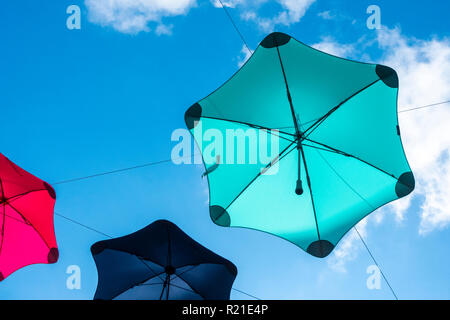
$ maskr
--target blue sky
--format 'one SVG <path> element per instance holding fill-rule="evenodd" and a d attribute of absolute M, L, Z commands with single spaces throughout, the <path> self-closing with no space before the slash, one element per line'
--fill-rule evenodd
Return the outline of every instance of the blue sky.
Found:
<path fill-rule="evenodd" d="M 184 112 L 188 107 L 214 90 L 234 73 L 246 55 L 242 42 L 222 10 L 207 0 L 170 0 L 156 8 L 144 0 L 140 10 L 124 6 L 125 1 L 117 1 L 119 7 L 109 8 L 104 1 L 25 1 L 4 2 L 0 11 L 1 47 L 0 54 L 0 103 L 2 115 L 0 152 L 22 167 L 50 183 L 63 180 L 170 158 L 172 130 L 184 127 Z M 263 233 L 248 230 L 220 228 L 209 221 L 206 180 L 201 180 L 202 166 L 187 165 L 177 166 L 171 163 L 55 186 L 57 194 L 56 212 L 115 237 L 131 233 L 160 218 L 171 220 L 199 242 L 235 263 L 240 271 L 234 287 L 264 299 L 391 299 L 392 295 L 384 282 L 379 290 L 369 290 L 366 285 L 368 266 L 374 264 L 352 231 L 328 258 L 321 260 L 310 256 L 290 243 Z M 368 62 L 383 62 L 396 68 L 400 76 L 400 110 L 450 99 L 450 51 L 448 14 L 450 7 L 448 1 L 440 0 L 426 5 L 421 1 L 340 1 L 336 0 L 296 1 L 224 1 L 249 45 L 253 50 L 270 30 L 283 31 L 308 44 L 336 54 Z M 449 169 L 450 135 L 448 131 L 449 105 L 444 105 L 430 111 L 420 111 L 402 114 L 400 119 L 407 154 L 418 180 L 417 191 L 408 199 L 375 213 L 358 226 L 400 299 L 450 299 L 450 280 L 448 246 L 450 240 L 449 223 L 450 174 Z M 0 299 L 92 299 L 96 287 L 97 272 L 89 250 L 90 245 L 105 237 L 55 216 L 55 228 L 61 258 L 56 265 L 34 265 L 19 270 L 0 284 Z M 375 3 L 381 8 L 382 30 L 368 30 L 366 8 Z M 71 3 L 81 7 L 81 30 L 68 30 L 66 9 Z M 68 290 L 66 268 L 76 264 L 81 268 L 82 290 Z M 246 299 L 245 295 L 233 290 L 232 299 Z"/>

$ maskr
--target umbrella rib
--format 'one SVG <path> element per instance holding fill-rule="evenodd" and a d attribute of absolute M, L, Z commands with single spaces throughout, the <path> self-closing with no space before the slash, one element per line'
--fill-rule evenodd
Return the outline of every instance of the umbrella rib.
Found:
<path fill-rule="evenodd" d="M 132 285 L 126 289 L 114 296 L 109 300 L 112 300 L 116 298 L 120 295 L 137 286 L 148 285 L 152 285 L 150 284 L 145 284 L 143 283 L 153 278 L 155 277 L 153 276 L 148 278 L 147 278 L 139 283 Z M 155 285 L 158 284 L 164 284 L 162 283 L 154 283 Z"/>
<path fill-rule="evenodd" d="M 34 227 L 32 223 L 27 220 L 20 212 L 20 211 L 15 208 L 15 207 L 10 204 L 12 203 L 7 202 L 7 205 L 10 207 L 20 215 L 24 220 L 25 221 L 29 223 L 27 224 L 35 230 L 35 231 L 43 241 L 48 248 L 50 248 L 49 244 L 47 242 L 38 230 Z"/>
<path fill-rule="evenodd" d="M 163 289 L 162 287 L 162 292 L 161 292 L 159 300 L 163 300 L 162 299 L 164 292 L 165 289 L 167 285 L 167 281 L 168 275 L 166 275 L 166 279 L 164 280 Z"/>
<path fill-rule="evenodd" d="M 185 288 L 182 287 L 174 284 L 171 284 L 171 286 L 184 290 L 190 292 L 194 293 L 198 295 L 202 298 L 205 299 L 201 294 L 193 290 Z"/>
<path fill-rule="evenodd" d="M 244 191 L 248 189 L 252 183 L 256 181 L 258 177 L 259 177 L 265 172 L 272 166 L 278 162 L 279 162 L 286 156 L 291 152 L 297 148 L 294 148 L 288 152 L 284 153 L 295 143 L 293 142 L 287 147 L 271 162 L 253 178 L 245 188 L 235 197 L 220 215 L 218 215 L 217 219 L 221 217 L 228 208 L 242 195 Z"/>
<path fill-rule="evenodd" d="M 307 183 L 309 188 L 311 200 L 314 216 L 316 227 L 318 238 L 321 255 L 323 255 L 322 242 L 319 240 L 321 240 L 316 210 L 313 195 L 309 173 L 307 166 L 307 164 L 303 148 L 301 148 L 301 153 L 303 160 L 305 168 L 305 171 L 307 179 Z"/>
<path fill-rule="evenodd" d="M 179 286 L 172 284 L 171 285 L 178 288 L 183 289 L 187 291 L 190 291 L 198 295 L 202 298 L 206 300 L 206 298 L 199 292 L 190 285 L 184 278 L 180 277 L 179 277 L 182 281 L 188 285 L 191 290 L 189 289 L 183 288 Z"/>
<path fill-rule="evenodd" d="M 291 113 L 293 120 L 296 132 L 296 137 L 298 137 L 300 133 L 293 105 L 292 98 L 290 92 L 284 67 L 281 56 L 276 38 L 275 36 L 274 38 L 275 42 L 279 59 L 286 89 L 287 93 L 287 97 L 289 102 Z"/>
<path fill-rule="evenodd" d="M 344 182 L 344 184 L 360 198 L 372 209 L 374 210 L 377 208 L 370 203 L 345 180 L 337 171 L 323 156 L 320 152 L 316 151 L 326 164 L 330 167 L 337 177 Z"/>
<path fill-rule="evenodd" d="M 200 265 L 200 264 L 196 265 L 195 265 L 190 268 L 189 269 L 184 271 L 179 274 L 175 274 L 175 276 L 171 279 L 174 280 L 181 276 L 181 275 L 191 271 Z"/>
<path fill-rule="evenodd" d="M 350 157 L 360 161 L 378 170 L 395 179 L 398 180 L 398 178 L 394 175 L 360 158 L 356 156 L 347 153 L 322 143 L 306 138 L 305 140 L 309 141 L 313 143 L 318 144 L 324 147 L 330 149 L 325 151 L 333 152 L 345 156 Z M 307 146 L 311 147 L 315 148 L 312 146 L 307 145 Z"/>
<path fill-rule="evenodd" d="M 285 132 L 275 128 L 270 128 L 246 122 L 228 119 L 214 117 L 206 116 L 201 116 L 201 118 L 224 121 L 241 124 L 244 125 L 257 129 L 263 129 L 269 131 L 272 135 L 271 131 L 276 130 L 281 133 L 290 136 L 295 137 L 295 135 L 291 133 Z"/>
<path fill-rule="evenodd" d="M 159 273 L 159 274 L 156 272 L 146 263 L 145 262 L 144 260 L 137 256 L 136 256 L 140 262 L 141 261 L 151 272 L 153 272 L 155 276 L 159 278 L 160 280 L 165 281 L 159 276 L 163 273 Z"/>
<path fill-rule="evenodd" d="M 306 137 L 308 136 L 315 130 L 332 114 L 348 101 L 357 95 L 370 87 L 382 79 L 379 79 L 372 82 L 356 92 L 341 102 L 336 106 L 334 107 L 324 115 L 314 122 L 304 133 Z"/>

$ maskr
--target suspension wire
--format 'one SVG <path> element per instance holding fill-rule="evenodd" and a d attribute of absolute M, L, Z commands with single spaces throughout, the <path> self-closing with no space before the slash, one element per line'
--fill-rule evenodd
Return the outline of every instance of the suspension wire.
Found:
<path fill-rule="evenodd" d="M 388 286 L 390 290 L 394 296 L 396 300 L 400 300 L 399 299 L 397 295 L 391 285 L 384 273 L 379 265 L 377 261 L 371 252 L 365 241 L 360 233 L 356 227 L 357 226 L 353 226 L 354 229 L 358 235 L 371 258 L 377 267 L 380 271 L 381 274 Z"/>
<path fill-rule="evenodd" d="M 245 39 L 240 31 L 237 26 L 229 12 L 226 8 L 222 1 L 223 0 L 218 0 L 218 1 L 225 12 L 227 16 L 234 28 L 237 32 L 242 41 L 249 52 L 251 54 L 253 54 L 253 52 L 249 47 Z"/>
<path fill-rule="evenodd" d="M 57 216 L 62 218 L 70 222 L 80 226 L 86 229 L 106 237 L 110 239 L 113 239 L 113 237 L 99 230 L 86 225 L 59 213 L 55 212 L 54 214 Z M 255 296 L 245 292 L 236 288 L 231 289 L 258 300 L 262 300 L 261 299 Z M 150 269 L 152 271 L 156 274 L 155 275 L 159 277 L 157 273 Z"/>
<path fill-rule="evenodd" d="M 427 108 L 435 106 L 444 105 L 442 104 L 450 103 L 450 100 L 446 100 L 448 101 L 444 101 L 427 105 L 416 107 L 399 111 L 398 113 L 410 112 L 411 111 Z"/>
<path fill-rule="evenodd" d="M 120 169 L 104 172 L 99 173 L 87 176 L 64 180 L 51 183 L 51 185 L 57 185 L 70 183 L 78 181 L 83 180 L 89 179 L 102 176 L 107 175 L 133 170 L 146 167 L 151 166 L 167 163 L 173 161 L 170 159 L 165 159 L 167 160 L 162 160 L 158 161 L 130 167 Z"/>
<path fill-rule="evenodd" d="M 70 183 L 78 181 L 83 180 L 94 178 L 102 176 L 114 174 L 123 172 L 142 168 L 162 164 L 168 163 L 173 161 L 178 160 L 186 159 L 194 157 L 201 154 L 197 152 L 192 155 L 177 158 L 173 159 L 168 159 L 151 162 L 143 164 L 130 167 L 123 168 L 110 171 L 102 172 L 99 173 L 86 176 L 59 181 L 51 183 L 51 185 L 57 185 Z"/>

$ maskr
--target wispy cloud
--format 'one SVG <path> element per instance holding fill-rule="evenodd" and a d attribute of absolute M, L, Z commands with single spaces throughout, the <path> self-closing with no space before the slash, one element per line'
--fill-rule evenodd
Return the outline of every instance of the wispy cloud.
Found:
<path fill-rule="evenodd" d="M 224 7 L 240 9 L 241 13 L 240 16 L 242 20 L 255 23 L 261 30 L 267 33 L 271 32 L 278 26 L 289 26 L 299 22 L 303 17 L 308 9 L 316 0 L 276 0 L 279 6 L 279 10 L 275 12 L 272 16 L 262 16 L 260 13 L 260 8 L 265 4 L 269 2 L 269 0 L 222 0 L 222 5 L 219 0 L 211 0 L 215 7 L 221 8 L 223 3 Z"/>
<path fill-rule="evenodd" d="M 341 44 L 331 37 L 327 36 L 323 37 L 321 41 L 311 46 L 319 50 L 336 56 L 347 58 L 354 54 L 355 50 L 355 45 L 351 44 Z"/>
<path fill-rule="evenodd" d="M 163 34 L 170 34 L 172 27 L 165 25 L 162 21 L 163 18 L 187 14 L 190 9 L 196 5 L 196 0 L 103 0 L 85 0 L 85 4 L 87 8 L 89 21 L 105 26 L 111 27 L 120 32 L 131 34 L 135 34 L 143 31 L 148 32 L 154 28 L 149 26 L 152 22 L 155 26 L 155 32 L 160 35 Z"/>
<path fill-rule="evenodd" d="M 281 8 L 281 10 L 271 17 L 263 17 L 258 14 L 257 8 L 251 8 L 245 11 L 241 16 L 243 20 L 255 22 L 261 30 L 268 33 L 274 31 L 275 27 L 280 25 L 285 26 L 289 26 L 296 23 L 300 22 L 303 17 L 308 9 L 316 0 L 277 0 Z"/>
<path fill-rule="evenodd" d="M 400 115 L 400 124 L 403 132 L 402 136 L 410 163 L 417 179 L 416 196 L 421 196 L 424 200 L 421 206 L 419 233 L 424 235 L 436 229 L 442 229 L 450 226 L 450 127 L 448 123 L 450 116 L 450 105 L 442 106 L 405 113 Z M 399 105 L 405 108 L 419 106 L 450 99 L 450 38 L 442 39 L 420 40 L 408 38 L 402 35 L 399 29 L 389 30 L 385 29 L 378 32 L 378 44 L 386 52 L 381 62 L 394 68 L 399 74 L 400 82 Z M 391 207 L 401 221 L 405 213 L 411 205 L 411 197 L 393 203 Z"/>
<path fill-rule="evenodd" d="M 421 205 L 416 208 L 421 220 L 418 229 L 418 234 L 425 235 L 435 230 L 441 230 L 447 228 L 450 224 L 450 127 L 448 123 L 450 116 L 450 106 L 445 105 L 401 114 L 399 120 L 402 132 L 402 138 L 408 158 L 416 178 L 416 190 L 412 196 L 396 201 L 374 213 L 359 224 L 360 231 L 365 235 L 367 223 L 381 223 L 385 215 L 390 212 L 394 213 L 397 221 L 402 221 L 413 204 L 412 199 L 422 199 Z M 375 42 L 365 42 L 379 47 L 384 52 L 378 62 L 393 68 L 398 72 L 400 80 L 399 105 L 403 109 L 419 106 L 441 101 L 450 100 L 450 39 L 446 38 L 440 39 L 419 40 L 404 36 L 398 28 L 392 29 L 384 29 L 378 31 Z M 330 267 L 337 271 L 345 272 L 345 264 L 356 257 L 359 248 L 356 244 L 360 237 L 352 230 L 342 241 L 329 260 Z M 313 46 L 328 53 L 346 57 L 359 54 L 358 47 L 362 46 L 360 42 L 353 45 L 341 44 L 329 37 L 324 37 L 321 42 Z M 371 59 L 366 56 L 363 60 Z"/>
<path fill-rule="evenodd" d="M 331 13 L 332 12 L 328 10 L 326 11 L 320 12 L 319 11 L 318 16 L 326 20 L 331 20 L 335 18 L 335 15 Z"/>
<path fill-rule="evenodd" d="M 241 54 L 239 58 L 238 59 L 238 65 L 240 69 L 247 61 L 251 56 L 252 54 L 249 50 L 245 44 L 242 46 L 241 53 Z"/>

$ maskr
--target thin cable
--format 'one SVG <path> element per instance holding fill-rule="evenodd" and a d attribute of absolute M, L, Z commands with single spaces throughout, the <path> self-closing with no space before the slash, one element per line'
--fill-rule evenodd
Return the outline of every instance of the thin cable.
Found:
<path fill-rule="evenodd" d="M 190 158 L 199 155 L 199 153 L 193 153 L 195 154 L 189 156 L 181 157 L 174 159 L 168 159 L 152 162 L 147 163 L 130 167 L 104 172 L 87 176 L 70 179 L 64 180 L 59 181 L 51 183 L 51 185 L 57 185 L 70 183 L 82 180 L 90 179 L 93 178 L 107 175 L 119 173 L 123 172 L 142 168 L 161 164 L 168 163 L 174 160 L 178 160 Z"/>
<path fill-rule="evenodd" d="M 412 111 L 427 108 L 444 104 L 449 103 L 450 103 L 450 100 L 446 101 L 445 101 L 432 104 L 422 106 L 409 109 L 402 110 L 397 113 L 400 113 L 408 112 Z"/>
<path fill-rule="evenodd" d="M 97 233 L 111 239 L 113 238 L 111 236 L 104 233 L 91 227 L 90 227 L 79 222 L 65 216 L 59 213 L 55 212 L 54 214 L 71 222 L 80 226 L 82 226 L 82 227 Z"/>
<path fill-rule="evenodd" d="M 103 232 L 93 228 L 74 220 L 63 215 L 55 212 L 55 215 L 65 219 L 68 221 L 78 225 L 84 228 L 92 231 L 101 235 L 109 238 L 112 239 L 112 236 L 109 235 Z M 231 289 L 234 290 L 253 298 L 258 300 L 262 300 L 258 298 L 241 290 L 234 288 Z M 158 276 L 153 270 L 152 271 Z"/>
<path fill-rule="evenodd" d="M 87 176 L 76 178 L 65 180 L 60 181 L 51 183 L 52 185 L 56 185 L 69 183 L 87 179 L 89 179 L 102 176 L 107 175 L 118 173 L 126 171 L 133 170 L 150 166 L 171 162 L 173 160 L 169 159 L 158 161 L 157 161 L 131 167 L 119 169 L 111 171 L 104 172 Z"/>
<path fill-rule="evenodd" d="M 399 300 L 394 290 L 390 284 L 390 283 L 386 277 L 378 263 L 368 247 L 366 243 L 361 235 L 355 226 L 354 228 L 362 242 L 373 261 L 377 267 L 380 271 L 380 272 L 395 298 L 397 300 Z"/>
<path fill-rule="evenodd" d="M 250 54 L 253 54 L 253 52 L 249 47 L 242 34 L 238 28 L 236 24 L 228 11 L 221 0 L 218 0 L 230 21 L 240 37 Z"/>
<path fill-rule="evenodd" d="M 238 289 L 234 288 L 231 289 L 234 290 L 248 296 L 253 298 L 257 300 L 261 300 L 261 299 L 257 297 L 247 293 Z"/>

